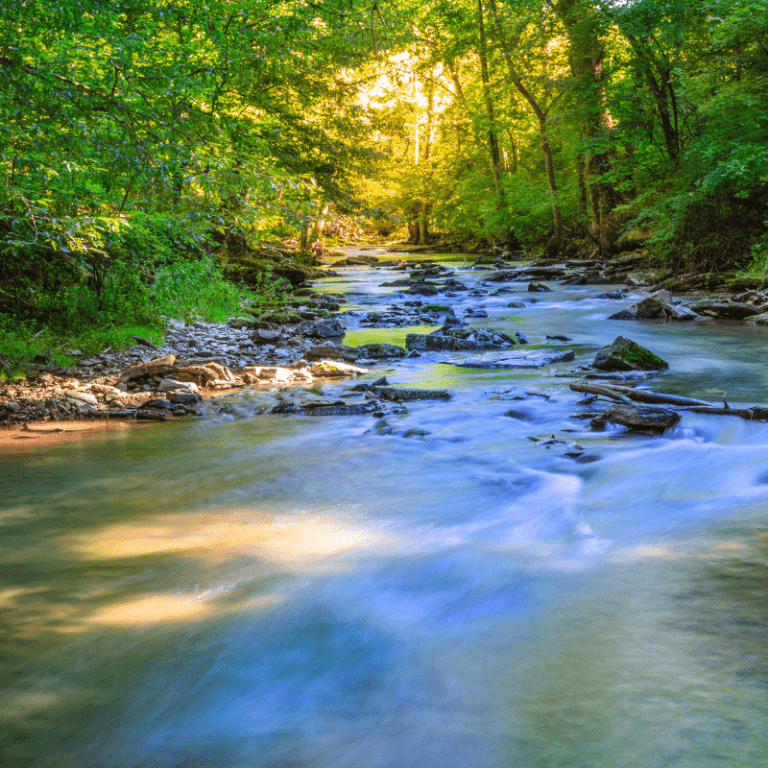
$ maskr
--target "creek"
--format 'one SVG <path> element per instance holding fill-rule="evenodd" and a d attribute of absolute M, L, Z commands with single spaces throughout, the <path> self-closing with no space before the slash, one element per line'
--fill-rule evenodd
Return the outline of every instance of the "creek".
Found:
<path fill-rule="evenodd" d="M 546 294 L 527 294 L 525 282 L 513 283 L 510 295 L 435 297 L 457 311 L 483 307 L 489 318 L 470 322 L 575 352 L 575 360 L 532 370 L 461 369 L 440 362 L 460 355 L 435 353 L 370 370 L 397 385 L 449 389 L 451 402 L 408 402 L 408 412 L 386 417 L 394 431 L 386 435 L 373 416 L 249 416 L 246 395 L 240 415 L 103 432 L 73 444 L 5 454 L 0 468 L 0 765 L 9 768 L 535 768 L 764 768 L 768 751 L 768 424 L 686 413 L 677 427 L 660 437 L 589 431 L 569 373 L 620 333 L 651 349 L 671 365 L 653 389 L 734 405 L 767 401 L 766 330 L 735 323 L 661 324 L 606 320 L 629 302 L 594 298 L 613 286 L 558 286 Z M 403 274 L 357 266 L 318 285 L 318 290 L 345 293 L 360 312 L 403 301 L 380 284 Z M 401 339 L 403 331 L 367 331 L 349 314 L 347 343 Z M 450 257 L 460 279 L 473 286 L 485 275 Z M 572 342 L 545 340 L 560 333 Z"/>

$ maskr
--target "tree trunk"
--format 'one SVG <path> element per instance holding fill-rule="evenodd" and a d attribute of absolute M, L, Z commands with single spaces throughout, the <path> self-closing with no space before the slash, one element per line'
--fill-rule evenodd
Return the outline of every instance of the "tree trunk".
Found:
<path fill-rule="evenodd" d="M 483 0 L 478 0 L 478 14 L 480 46 L 481 75 L 488 122 L 488 140 L 495 190 L 498 201 L 498 207 L 502 210 L 505 206 L 505 199 L 501 179 L 501 155 L 499 145 L 494 107 L 491 94 L 490 81 L 488 66 L 487 44 L 484 21 Z"/>
<path fill-rule="evenodd" d="M 582 134 L 587 148 L 598 146 L 607 136 L 612 122 L 606 105 L 603 60 L 605 52 L 596 23 L 596 16 L 590 4 L 585 0 L 559 0 L 555 7 L 567 31 L 570 47 L 570 67 L 578 88 Z M 610 255 L 614 248 L 615 233 L 612 226 L 612 213 L 616 203 L 616 192 L 607 177 L 611 166 L 608 149 L 589 150 L 584 151 L 585 167 L 585 178 L 589 191 L 593 228 L 602 255 Z"/>
<path fill-rule="evenodd" d="M 488 0 L 488 4 L 494 17 L 496 30 L 508 72 L 509 79 L 526 101 L 538 120 L 542 150 L 544 157 L 546 174 L 550 197 L 552 202 L 553 222 L 555 232 L 554 243 L 558 251 L 563 247 L 563 225 L 562 216 L 557 198 L 558 189 L 554 172 L 554 164 L 548 138 L 546 113 L 526 87 L 514 65 L 510 48 L 499 17 L 496 0 Z"/>

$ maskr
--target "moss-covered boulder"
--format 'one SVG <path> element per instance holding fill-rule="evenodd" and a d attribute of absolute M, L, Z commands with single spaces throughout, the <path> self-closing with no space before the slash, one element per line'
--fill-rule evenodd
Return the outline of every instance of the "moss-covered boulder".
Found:
<path fill-rule="evenodd" d="M 647 371 L 662 370 L 669 367 L 668 363 L 649 350 L 622 336 L 618 336 L 611 344 L 599 350 L 592 364 L 593 368 L 603 371 L 625 371 L 638 370 Z"/>

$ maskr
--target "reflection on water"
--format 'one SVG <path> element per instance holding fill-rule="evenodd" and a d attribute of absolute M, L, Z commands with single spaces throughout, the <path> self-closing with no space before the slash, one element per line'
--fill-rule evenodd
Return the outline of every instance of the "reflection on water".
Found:
<path fill-rule="evenodd" d="M 428 357 L 401 363 L 393 377 L 397 383 L 452 389 L 450 403 L 408 403 L 408 412 L 390 417 L 392 433 L 375 429 L 373 418 L 250 417 L 246 402 L 240 420 L 149 427 L 112 440 L 107 434 L 35 454 L 19 453 L 0 464 L 0 759 L 1 768 L 386 768 L 617 768 L 764 768 L 768 746 L 768 536 L 766 532 L 768 427 L 735 419 L 685 415 L 678 431 L 661 439 L 585 432 L 562 365 L 536 371 L 459 372 Z M 636 324 L 630 334 L 671 362 L 673 372 L 660 381 L 668 390 L 698 397 L 715 386 L 705 371 L 717 367 L 721 382 L 740 380 L 745 401 L 765 387 L 761 336 L 750 330 L 743 345 L 732 326 L 692 328 Z M 505 315 L 508 295 L 483 300 L 494 326 L 536 337 L 567 329 L 583 359 L 626 327 L 595 322 L 616 309 L 581 289 L 557 289 L 542 302 Z M 350 277 L 365 308 L 392 302 L 385 293 L 363 294 L 382 274 L 361 268 Z M 577 463 L 562 446 L 577 440 L 592 462 Z M 514 406 L 529 419 L 504 416 Z M 473 299 L 457 297 L 458 314 Z"/>
<path fill-rule="evenodd" d="M 364 549 L 381 550 L 391 545 L 389 538 L 372 530 L 339 518 L 304 515 L 281 518 L 239 510 L 225 509 L 207 514 L 193 513 L 155 517 L 150 521 L 115 524 L 102 529 L 80 533 L 72 542 L 72 548 L 82 556 L 91 559 L 120 559 L 160 553 L 181 553 L 211 560 L 226 560 L 237 554 L 247 554 L 270 563 L 304 571 L 333 556 Z"/>

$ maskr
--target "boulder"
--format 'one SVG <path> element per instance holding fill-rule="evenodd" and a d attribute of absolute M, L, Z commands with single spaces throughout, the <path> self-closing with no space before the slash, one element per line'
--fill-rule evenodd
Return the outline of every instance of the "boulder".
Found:
<path fill-rule="evenodd" d="M 172 369 L 176 361 L 176 354 L 170 354 L 163 357 L 154 359 L 145 364 L 146 368 L 147 374 L 153 375 L 165 373 Z"/>
<path fill-rule="evenodd" d="M 551 289 L 543 283 L 535 282 L 536 281 L 529 283 L 528 288 L 527 287 L 528 292 L 551 292 Z"/>
<path fill-rule="evenodd" d="M 202 400 L 201 396 L 195 392 L 187 391 L 173 391 L 168 394 L 168 399 L 170 403 L 174 404 L 189 405 L 193 405 Z"/>
<path fill-rule="evenodd" d="M 400 358 L 405 357 L 406 350 L 399 346 L 387 343 L 371 343 L 358 346 L 357 351 L 361 357 L 373 359 L 383 359 Z"/>
<path fill-rule="evenodd" d="M 412 295 L 423 295 L 428 296 L 433 295 L 437 295 L 439 291 L 438 287 L 436 285 L 424 282 L 414 282 L 406 292 Z"/>
<path fill-rule="evenodd" d="M 592 367 L 602 371 L 624 371 L 639 370 L 643 371 L 660 370 L 667 369 L 669 364 L 647 349 L 622 336 L 618 336 L 611 344 L 599 350 L 593 360 Z"/>
<path fill-rule="evenodd" d="M 358 356 L 358 351 L 356 348 L 334 343 L 331 341 L 324 341 L 317 344 L 307 351 L 304 355 L 306 359 L 311 361 L 328 360 L 339 360 L 347 362 L 354 362 Z"/>
<path fill-rule="evenodd" d="M 215 373 L 215 378 L 221 381 L 228 382 L 234 382 L 236 377 L 227 366 L 214 362 L 208 362 L 203 367 L 212 371 Z"/>
<path fill-rule="evenodd" d="M 193 382 L 183 382 L 172 379 L 162 379 L 156 388 L 159 393 L 179 391 L 186 392 L 197 392 L 197 385 Z"/>
<path fill-rule="evenodd" d="M 666 319 L 678 321 L 690 321 L 698 319 L 696 313 L 684 306 L 677 306 L 672 303 L 672 297 L 668 290 L 659 290 L 643 299 L 612 315 L 607 319 L 623 320 Z"/>
<path fill-rule="evenodd" d="M 516 345 L 516 340 L 505 334 L 488 329 L 481 329 L 473 330 L 457 328 L 447 325 L 429 334 L 406 334 L 406 346 L 407 350 L 428 351 L 473 351 L 487 349 L 503 349 Z"/>
<path fill-rule="evenodd" d="M 146 376 L 159 375 L 164 375 L 174 370 L 176 359 L 176 354 L 172 354 L 144 363 L 132 366 L 122 371 L 118 378 L 118 382 L 123 382 L 135 380 Z"/>
<path fill-rule="evenodd" d="M 249 385 L 259 384 L 282 385 L 286 385 L 300 383 L 311 383 L 313 379 L 312 375 L 306 368 L 292 368 L 269 366 L 249 366 L 239 370 L 239 375 L 244 382 Z"/>
<path fill-rule="evenodd" d="M 379 259 L 375 256 L 365 255 L 357 255 L 353 256 L 349 256 L 334 262 L 334 267 L 347 266 L 369 266 L 378 263 Z"/>
<path fill-rule="evenodd" d="M 689 305 L 690 309 L 699 314 L 704 314 L 719 318 L 743 320 L 747 318 L 761 314 L 762 309 L 747 303 L 726 300 L 724 301 L 702 301 Z"/>
<path fill-rule="evenodd" d="M 253 333 L 251 337 L 252 341 L 257 344 L 277 343 L 281 337 L 281 333 L 278 329 L 263 327 L 261 328 L 257 328 Z"/>
<path fill-rule="evenodd" d="M 197 365 L 190 365 L 177 368 L 173 371 L 173 379 L 181 383 L 188 382 L 194 383 L 198 386 L 206 387 L 219 377 L 215 371 L 210 368 L 209 364 L 205 366 Z"/>
<path fill-rule="evenodd" d="M 307 337 L 324 339 L 335 338 L 342 338 L 345 334 L 345 330 L 337 318 L 332 319 L 304 322 L 298 326 L 297 331 Z"/>
<path fill-rule="evenodd" d="M 76 405 L 81 405 L 85 404 L 95 408 L 98 406 L 98 401 L 95 395 L 75 390 L 65 390 L 64 393 L 65 398 L 70 402 Z"/>
<path fill-rule="evenodd" d="M 485 278 L 485 282 L 509 282 L 520 279 L 520 273 L 513 270 L 506 270 L 502 269 L 502 270 L 497 271 Z"/>
<path fill-rule="evenodd" d="M 672 409 L 649 405 L 633 405 L 617 404 L 610 407 L 605 416 L 606 420 L 626 427 L 631 430 L 650 431 L 660 433 L 680 422 L 680 415 Z"/>
<path fill-rule="evenodd" d="M 753 316 L 748 319 L 748 322 L 754 324 L 762 326 L 768 325 L 768 312 L 764 312 Z"/>

